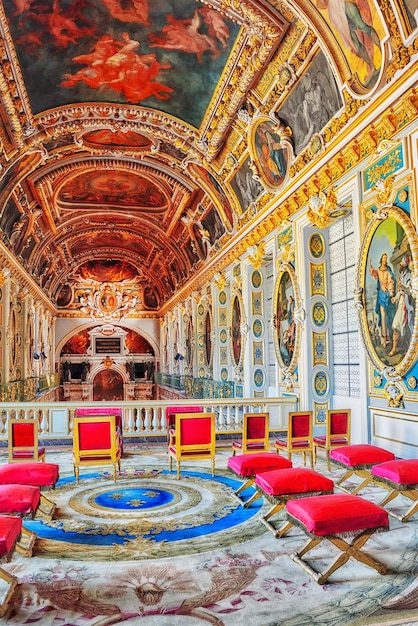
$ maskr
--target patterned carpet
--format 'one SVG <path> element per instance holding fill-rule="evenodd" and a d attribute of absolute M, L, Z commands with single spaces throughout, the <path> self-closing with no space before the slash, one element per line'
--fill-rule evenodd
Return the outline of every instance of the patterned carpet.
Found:
<path fill-rule="evenodd" d="M 221 626 L 356 626 L 418 624 L 418 515 L 405 525 L 390 517 L 390 532 L 376 535 L 368 542 L 366 550 L 389 566 L 388 575 L 380 576 L 372 569 L 351 560 L 333 575 L 325 586 L 319 586 L 288 557 L 305 543 L 306 536 L 294 527 L 283 539 L 275 539 L 259 521 L 260 512 L 271 506 L 258 499 L 248 510 L 240 506 L 232 494 L 240 484 L 236 476 L 227 470 L 228 447 L 217 452 L 216 476 L 212 479 L 208 465 L 196 461 L 184 466 L 180 481 L 169 471 L 165 447 L 141 445 L 128 447 L 122 463 L 122 473 L 115 484 L 106 472 L 81 470 L 79 486 L 75 484 L 69 451 L 47 451 L 47 461 L 60 464 L 60 481 L 55 491 L 45 494 L 56 502 L 57 510 L 52 521 L 25 521 L 25 526 L 38 533 L 34 556 L 30 559 L 16 554 L 4 568 L 19 578 L 19 584 L 6 615 L 0 620 L 0 624 L 56 626 L 104 626 L 112 624 L 151 626 L 196 626 L 209 623 Z M 319 570 L 335 553 L 335 548 L 325 541 L 312 555 Z M 378 503 L 383 492 L 373 485 L 360 494 Z M 341 471 L 327 472 L 320 458 L 316 469 L 337 479 Z M 399 498 L 392 506 L 408 507 L 408 503 Z M 301 462 L 296 454 L 294 464 Z"/>

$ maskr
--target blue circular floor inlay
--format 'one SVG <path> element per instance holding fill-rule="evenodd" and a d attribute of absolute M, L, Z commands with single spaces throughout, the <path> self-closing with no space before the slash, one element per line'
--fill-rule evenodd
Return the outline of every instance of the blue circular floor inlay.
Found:
<path fill-rule="evenodd" d="M 158 489 L 127 488 L 129 489 L 113 489 L 98 495 L 94 500 L 97 505 L 114 509 L 123 510 L 139 510 L 163 506 L 171 502 L 174 498 L 173 494 L 167 491 Z"/>

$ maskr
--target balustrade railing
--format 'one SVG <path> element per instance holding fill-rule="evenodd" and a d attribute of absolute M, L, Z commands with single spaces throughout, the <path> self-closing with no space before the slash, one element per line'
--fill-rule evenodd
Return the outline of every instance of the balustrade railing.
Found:
<path fill-rule="evenodd" d="M 7 440 L 9 419 L 18 417 L 22 419 L 39 418 L 39 439 L 61 441 L 72 438 L 72 426 L 75 409 L 81 407 L 85 408 L 116 407 L 123 409 L 123 433 L 125 438 L 134 438 L 166 436 L 166 408 L 170 406 L 194 406 L 199 403 L 206 411 L 215 413 L 217 434 L 237 433 L 242 429 L 242 417 L 244 412 L 270 412 L 270 431 L 275 432 L 287 428 L 287 412 L 298 410 L 298 396 L 290 394 L 279 398 L 254 398 L 240 399 L 232 398 L 188 400 L 149 400 L 114 402 L 74 402 L 0 403 L 0 440 Z"/>

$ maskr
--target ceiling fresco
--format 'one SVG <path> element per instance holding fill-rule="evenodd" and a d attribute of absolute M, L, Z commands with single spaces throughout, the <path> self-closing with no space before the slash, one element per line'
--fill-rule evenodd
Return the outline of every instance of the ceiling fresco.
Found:
<path fill-rule="evenodd" d="M 97 318 L 111 322 L 127 315 L 156 316 L 210 268 L 215 272 L 224 249 L 240 239 L 252 222 L 294 174 L 304 168 L 334 135 L 331 119 L 342 112 L 346 102 L 355 111 L 369 92 L 377 91 L 385 78 L 388 35 L 376 0 L 366 0 L 357 20 L 356 38 L 350 40 L 350 32 L 325 0 L 300 0 L 289 5 L 283 0 L 67 0 L 5 0 L 0 3 L 0 144 L 0 239 L 61 315 Z M 267 130 L 256 145 L 253 131 L 262 117 Z M 284 168 L 280 175 L 268 169 L 273 163 Z"/>

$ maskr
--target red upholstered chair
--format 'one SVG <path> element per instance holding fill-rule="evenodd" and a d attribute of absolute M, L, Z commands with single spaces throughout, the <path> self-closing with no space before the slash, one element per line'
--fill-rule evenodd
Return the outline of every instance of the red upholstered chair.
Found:
<path fill-rule="evenodd" d="M 110 465 L 112 468 L 113 478 L 116 483 L 116 471 L 120 472 L 121 449 L 116 431 L 115 416 L 102 415 L 104 416 L 84 417 L 74 418 L 73 447 L 73 453 L 74 471 L 77 484 L 79 480 L 79 470 L 81 466 L 95 466 Z"/>
<path fill-rule="evenodd" d="M 325 435 L 315 436 L 313 440 L 314 444 L 314 461 L 316 464 L 317 451 L 319 447 L 325 450 L 328 470 L 330 472 L 330 451 L 333 449 L 350 444 L 350 425 L 351 413 L 350 409 L 339 409 L 337 410 L 328 410 L 327 414 L 326 433 Z"/>
<path fill-rule="evenodd" d="M 313 415 L 311 411 L 304 411 L 302 412 L 293 412 L 289 413 L 288 422 L 288 430 L 287 437 L 279 438 L 275 441 L 275 448 L 278 453 L 281 451 L 286 452 L 289 459 L 291 459 L 291 455 L 295 453 L 303 453 L 304 466 L 306 463 L 306 455 L 309 454 L 311 467 L 313 470 Z"/>
<path fill-rule="evenodd" d="M 235 455 L 237 451 L 244 454 L 268 451 L 269 447 L 269 413 L 244 413 L 243 418 L 243 426 L 242 439 L 234 440 L 232 442 L 232 454 Z"/>
<path fill-rule="evenodd" d="M 175 416 L 175 428 L 170 430 L 169 435 L 170 439 L 168 448 L 169 458 L 169 464 L 170 472 L 172 469 L 172 460 L 175 459 L 177 466 L 177 478 L 180 479 L 180 466 L 182 461 L 202 459 L 210 459 L 211 463 L 212 475 L 214 475 L 215 465 L 215 445 L 216 441 L 215 424 L 215 415 L 212 413 L 177 413 Z"/>
<path fill-rule="evenodd" d="M 90 417 L 100 415 L 111 415 L 115 416 L 116 430 L 120 441 L 121 455 L 123 455 L 123 408 L 105 407 L 83 407 L 81 408 L 76 408 L 74 415 L 76 417 Z"/>
<path fill-rule="evenodd" d="M 38 445 L 38 429 L 39 427 L 37 419 L 10 419 L 8 427 L 8 457 L 9 463 L 13 463 L 33 461 L 45 461 L 45 448 Z"/>

